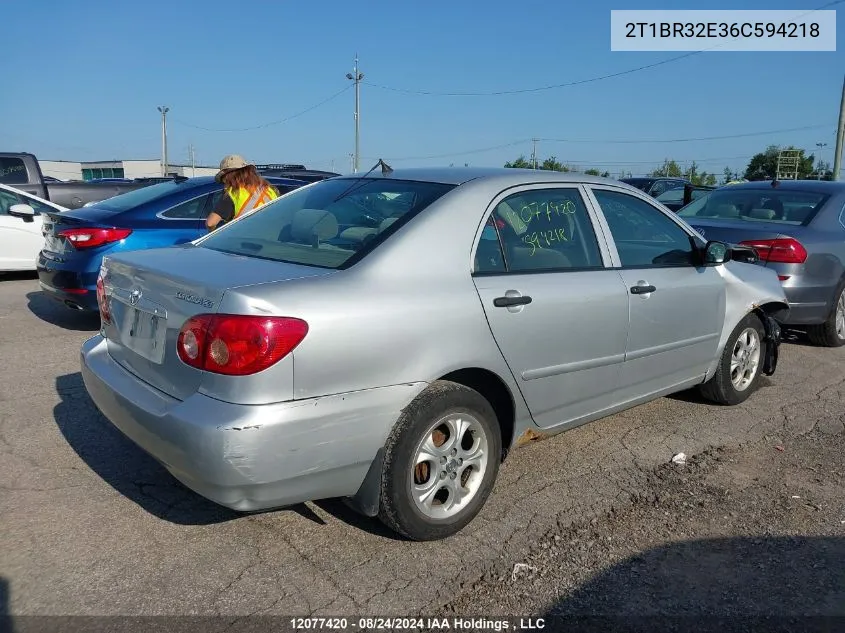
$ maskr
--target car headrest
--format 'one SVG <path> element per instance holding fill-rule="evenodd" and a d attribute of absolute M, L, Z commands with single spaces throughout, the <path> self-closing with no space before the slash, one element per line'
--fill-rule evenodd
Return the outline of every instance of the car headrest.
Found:
<path fill-rule="evenodd" d="M 774 209 L 766 208 L 753 208 L 748 212 L 748 217 L 756 219 L 766 220 L 770 220 L 776 218 L 776 212 Z"/>
<path fill-rule="evenodd" d="M 710 216 L 720 218 L 731 218 L 740 216 L 739 210 L 737 208 L 734 204 L 724 203 L 716 204 L 712 209 L 708 209 L 707 215 Z"/>
<path fill-rule="evenodd" d="M 336 237 L 339 230 L 337 218 L 329 211 L 315 209 L 302 209 L 295 214 L 291 223 L 291 237 L 295 241 L 311 243 L 315 240 L 322 241 Z"/>

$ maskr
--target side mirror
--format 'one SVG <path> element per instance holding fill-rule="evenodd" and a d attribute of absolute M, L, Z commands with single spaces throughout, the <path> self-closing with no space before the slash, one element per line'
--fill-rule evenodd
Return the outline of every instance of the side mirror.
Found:
<path fill-rule="evenodd" d="M 723 264 L 731 259 L 731 251 L 728 245 L 719 241 L 709 241 L 704 248 L 703 255 L 703 262 L 705 266 L 714 266 Z"/>
<path fill-rule="evenodd" d="M 28 223 L 34 221 L 35 211 L 29 204 L 14 204 L 8 210 L 8 215 L 19 218 Z"/>

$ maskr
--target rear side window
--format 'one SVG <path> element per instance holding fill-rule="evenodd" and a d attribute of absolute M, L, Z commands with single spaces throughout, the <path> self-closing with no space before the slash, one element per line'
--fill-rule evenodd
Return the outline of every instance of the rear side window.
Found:
<path fill-rule="evenodd" d="M 212 194 L 206 194 L 190 200 L 186 201 L 171 208 L 161 214 L 164 218 L 173 219 L 196 220 L 207 217 L 205 211 L 209 200 Z"/>
<path fill-rule="evenodd" d="M 407 221 L 451 190 L 455 186 L 438 183 L 371 178 L 359 179 L 346 178 L 325 180 L 297 190 L 217 230 L 197 244 L 202 247 L 229 253 L 283 262 L 339 269 L 356 261 L 374 249 L 396 230 L 395 223 Z"/>
<path fill-rule="evenodd" d="M 0 157 L 0 183 L 11 185 L 20 184 L 24 184 L 28 182 L 28 175 L 24 161 L 22 159 L 14 157 Z"/>

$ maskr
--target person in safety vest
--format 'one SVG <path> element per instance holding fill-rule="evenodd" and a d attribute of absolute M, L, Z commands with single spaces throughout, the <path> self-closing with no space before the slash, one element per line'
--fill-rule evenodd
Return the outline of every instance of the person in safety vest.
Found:
<path fill-rule="evenodd" d="M 215 179 L 224 185 L 224 194 L 209 214 L 206 221 L 206 225 L 209 230 L 213 230 L 249 211 L 257 208 L 277 198 L 279 193 L 257 172 L 255 165 L 246 161 L 241 155 L 228 155 L 220 162 L 220 169 Z"/>

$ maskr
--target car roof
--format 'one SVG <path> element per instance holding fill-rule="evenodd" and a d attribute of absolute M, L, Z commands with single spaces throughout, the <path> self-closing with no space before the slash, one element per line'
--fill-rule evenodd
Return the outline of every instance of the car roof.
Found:
<path fill-rule="evenodd" d="M 337 177 L 331 180 L 354 180 L 365 177 L 369 179 L 385 179 L 442 183 L 440 184 L 461 185 L 471 181 L 495 181 L 506 186 L 524 183 L 546 183 L 550 182 L 571 183 L 614 184 L 618 186 L 629 187 L 617 180 L 582 173 L 512 168 L 480 167 L 435 167 L 431 168 L 398 168 L 384 176 L 379 169 L 369 174 L 353 174 Z"/>
<path fill-rule="evenodd" d="M 755 181 L 725 185 L 719 188 L 721 190 L 787 190 L 835 194 L 845 192 L 845 181 L 835 181 L 813 180 L 808 179 L 804 180 L 783 180 L 777 181 L 777 186 L 772 188 L 772 181 L 767 180 L 761 181 Z"/>
<path fill-rule="evenodd" d="M 308 184 L 307 182 L 291 178 L 287 178 L 272 176 L 262 176 L 271 183 L 287 185 L 294 185 L 298 184 L 303 185 Z M 215 183 L 215 176 L 198 176 L 182 181 L 191 186 L 199 186 Z"/>

